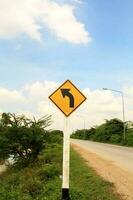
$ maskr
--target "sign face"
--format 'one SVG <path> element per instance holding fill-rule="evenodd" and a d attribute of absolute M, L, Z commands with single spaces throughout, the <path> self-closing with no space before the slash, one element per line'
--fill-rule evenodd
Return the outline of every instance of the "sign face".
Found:
<path fill-rule="evenodd" d="M 86 98 L 77 88 L 71 81 L 68 80 L 62 84 L 53 94 L 51 94 L 49 98 L 65 115 L 67 117 L 81 105 L 86 99 Z"/>

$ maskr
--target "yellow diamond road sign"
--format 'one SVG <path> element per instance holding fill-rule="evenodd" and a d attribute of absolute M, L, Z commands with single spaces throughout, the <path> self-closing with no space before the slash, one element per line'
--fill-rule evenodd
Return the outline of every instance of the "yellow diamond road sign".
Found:
<path fill-rule="evenodd" d="M 71 81 L 68 80 L 62 84 L 56 91 L 51 94 L 49 98 L 50 98 L 50 99 L 67 117 L 81 105 L 86 99 L 86 98 Z"/>

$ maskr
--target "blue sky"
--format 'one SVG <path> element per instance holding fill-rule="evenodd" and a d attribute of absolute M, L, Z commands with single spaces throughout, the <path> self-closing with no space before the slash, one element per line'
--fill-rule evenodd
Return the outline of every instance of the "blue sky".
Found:
<path fill-rule="evenodd" d="M 133 2 L 130 0 L 112 0 L 110 1 L 100 0 L 25 0 L 21 1 L 15 0 L 0 0 L 0 78 L 0 112 L 10 112 L 23 113 L 30 116 L 34 115 L 38 116 L 46 114 L 53 114 L 56 128 L 62 128 L 60 120 L 62 115 L 49 100 L 48 97 L 59 85 L 67 79 L 70 79 L 77 87 L 83 91 L 87 98 L 86 102 L 77 112 L 84 116 L 88 116 L 86 126 L 91 127 L 89 126 L 101 123 L 106 119 L 117 117 L 122 119 L 122 114 L 121 97 L 115 93 L 108 91 L 103 91 L 102 88 L 105 87 L 124 91 L 125 95 L 126 119 L 133 120 L 132 103 L 133 105 L 133 58 L 132 54 L 133 50 Z M 72 120 L 78 124 L 73 123 L 75 127 L 71 128 L 83 128 L 83 119 L 77 119 L 76 113 Z"/>
<path fill-rule="evenodd" d="M 121 89 L 126 85 L 131 85 L 133 82 L 133 58 L 132 54 L 133 48 L 133 2 L 129 0 L 124 1 L 116 0 L 107 1 L 103 0 L 89 0 L 85 1 L 82 1 L 82 4 L 74 3 L 74 1 L 69 1 L 69 5 L 75 5 L 75 15 L 78 21 L 85 24 L 85 28 L 90 34 L 92 39 L 92 43 L 82 44 L 76 44 L 63 40 L 58 39 L 53 33 L 48 30 L 43 30 L 42 33 L 43 37 L 41 42 L 39 42 L 30 38 L 25 35 L 19 35 L 15 38 L 8 39 L 0 38 L 0 75 L 1 73 L 0 85 L 6 87 L 13 88 L 17 88 L 27 83 L 31 83 L 37 81 L 49 80 L 52 81 L 61 82 L 67 79 L 71 79 L 82 88 L 89 87 L 93 89 L 100 88 L 106 86 Z"/>

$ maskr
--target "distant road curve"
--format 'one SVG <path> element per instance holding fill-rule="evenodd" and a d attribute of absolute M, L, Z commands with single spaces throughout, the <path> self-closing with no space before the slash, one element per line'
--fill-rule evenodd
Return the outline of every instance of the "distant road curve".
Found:
<path fill-rule="evenodd" d="M 83 140 L 71 139 L 71 144 L 75 150 L 76 150 L 88 161 L 89 165 L 93 167 L 97 172 L 100 175 L 107 180 L 108 180 L 114 183 L 116 187 L 118 193 L 120 193 L 125 200 L 133 200 L 133 148 L 126 147 L 120 146 L 101 143 L 94 142 Z"/>
<path fill-rule="evenodd" d="M 126 147 L 114 145 L 107 144 L 94 142 L 81 140 L 71 140 L 72 143 L 76 144 L 85 149 L 95 153 L 105 159 L 113 161 L 114 163 L 123 169 L 129 171 L 127 172 L 133 173 L 133 148 Z"/>

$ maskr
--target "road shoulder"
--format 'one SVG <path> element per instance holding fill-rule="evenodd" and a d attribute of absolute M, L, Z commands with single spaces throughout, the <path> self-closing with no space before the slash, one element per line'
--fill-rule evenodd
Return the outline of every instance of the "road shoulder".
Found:
<path fill-rule="evenodd" d="M 104 159 L 98 155 L 87 150 L 82 147 L 78 146 L 80 145 L 71 144 L 72 147 L 86 160 L 87 164 L 93 168 L 100 176 L 106 180 L 111 182 L 114 183 L 115 186 L 117 191 L 122 197 L 122 199 L 127 200 L 133 200 L 133 175 L 117 166 L 116 166 L 114 162 L 107 160 Z"/>

